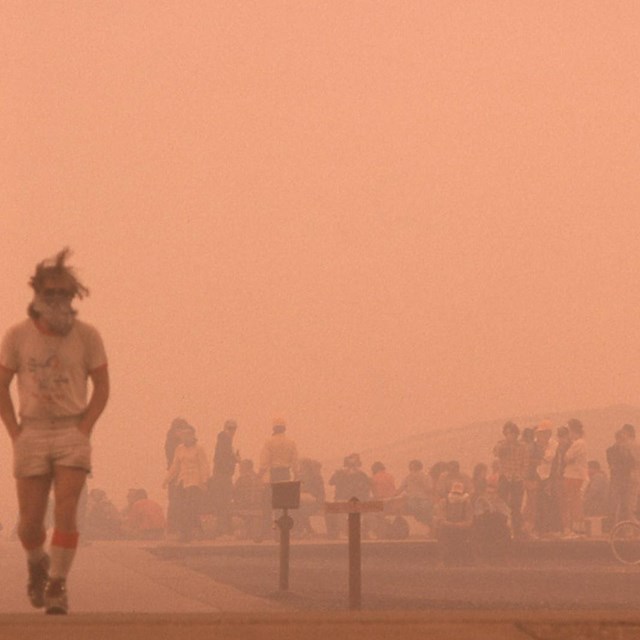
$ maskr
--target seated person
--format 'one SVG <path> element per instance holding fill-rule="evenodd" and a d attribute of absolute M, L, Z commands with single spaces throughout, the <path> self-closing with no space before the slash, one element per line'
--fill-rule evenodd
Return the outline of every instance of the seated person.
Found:
<path fill-rule="evenodd" d="M 147 493 L 145 489 L 130 489 L 127 496 L 128 507 L 124 510 L 122 528 L 126 537 L 136 539 L 154 540 L 163 539 L 166 526 L 166 521 L 162 507 L 156 502 L 148 498 Z"/>
<path fill-rule="evenodd" d="M 432 524 L 433 510 L 433 487 L 431 477 L 424 472 L 421 460 L 411 460 L 408 467 L 409 473 L 404 479 L 400 485 L 397 494 L 405 498 L 406 511 L 420 522 L 429 526 Z"/>
<path fill-rule="evenodd" d="M 454 482 L 448 494 L 437 502 L 434 518 L 434 522 L 441 560 L 446 565 L 460 565 L 469 561 L 470 534 L 473 521 L 473 510 L 469 494 L 465 490 L 463 482 Z"/>
<path fill-rule="evenodd" d="M 118 510 L 113 503 L 109 500 L 105 491 L 94 487 L 88 494 L 87 508 L 84 525 L 84 534 L 86 539 L 95 540 L 111 540 L 123 538 L 122 523 L 122 518 Z"/>
<path fill-rule="evenodd" d="M 245 458 L 239 462 L 239 475 L 235 482 L 233 489 L 233 512 L 241 520 L 241 527 L 238 537 L 242 539 L 250 538 L 257 542 L 263 538 L 262 528 L 265 499 L 265 485 L 259 475 L 255 472 L 253 461 Z"/>
<path fill-rule="evenodd" d="M 474 517 L 472 531 L 472 540 L 475 551 L 479 557 L 493 560 L 503 557 L 509 548 L 511 540 L 511 530 L 509 525 L 510 511 L 508 506 L 498 493 L 496 487 L 487 483 L 486 480 L 476 481 L 476 491 L 472 500 Z"/>

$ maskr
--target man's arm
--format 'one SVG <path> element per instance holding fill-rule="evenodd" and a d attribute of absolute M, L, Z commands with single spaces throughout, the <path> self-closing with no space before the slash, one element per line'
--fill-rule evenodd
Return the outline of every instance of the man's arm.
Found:
<path fill-rule="evenodd" d="M 262 477 L 265 473 L 271 466 L 271 456 L 270 439 L 264 445 L 260 455 L 259 476 Z"/>
<path fill-rule="evenodd" d="M 9 369 L 0 366 L 0 418 L 4 424 L 11 439 L 13 440 L 19 435 L 20 431 L 12 399 L 10 393 L 10 385 L 15 373 Z"/>
<path fill-rule="evenodd" d="M 105 366 L 90 372 L 89 376 L 92 382 L 93 389 L 89 402 L 78 427 L 79 430 L 89 436 L 93 429 L 95 424 L 106 406 L 109 396 L 109 391 L 110 387 L 109 380 L 108 368 Z"/>

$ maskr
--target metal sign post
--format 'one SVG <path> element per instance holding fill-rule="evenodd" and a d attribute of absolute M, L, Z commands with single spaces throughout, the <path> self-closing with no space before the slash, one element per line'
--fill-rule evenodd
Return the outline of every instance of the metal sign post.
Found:
<path fill-rule="evenodd" d="M 286 592 L 289 588 L 289 570 L 290 548 L 290 532 L 293 527 L 293 520 L 288 514 L 285 508 L 282 515 L 275 521 L 280 530 L 280 546 L 279 579 L 279 589 Z"/>
<path fill-rule="evenodd" d="M 361 513 L 383 511 L 384 505 L 382 501 L 361 502 L 355 497 L 346 502 L 325 503 L 325 509 L 327 513 L 348 513 L 349 565 L 349 610 L 361 610 L 362 593 L 361 576 Z"/>
<path fill-rule="evenodd" d="M 288 514 L 288 509 L 295 509 L 299 508 L 300 496 L 300 481 L 288 481 L 271 483 L 271 488 L 272 508 L 277 509 L 283 509 L 283 513 L 275 522 L 280 530 L 279 584 L 280 591 L 287 591 L 289 587 L 290 534 L 294 524 L 293 520 Z"/>

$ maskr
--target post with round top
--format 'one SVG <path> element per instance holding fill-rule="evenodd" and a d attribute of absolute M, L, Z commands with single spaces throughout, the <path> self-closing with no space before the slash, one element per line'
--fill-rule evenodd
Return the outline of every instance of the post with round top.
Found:
<path fill-rule="evenodd" d="M 293 520 L 288 514 L 287 509 L 284 509 L 282 515 L 275 521 L 280 530 L 280 546 L 279 579 L 279 589 L 286 592 L 289 588 L 289 573 L 290 551 L 290 532 L 293 527 Z"/>
<path fill-rule="evenodd" d="M 361 502 L 356 496 L 345 502 L 325 502 L 325 512 L 331 514 L 348 514 L 348 530 L 349 578 L 349 609 L 358 611 L 361 607 L 362 580 L 361 575 L 361 514 L 368 512 L 378 512 L 383 511 L 384 505 L 382 501 L 375 501 Z"/>
<path fill-rule="evenodd" d="M 349 512 L 348 517 L 349 555 L 349 610 L 361 610 L 361 520 L 361 513 L 356 510 Z M 359 502 L 358 498 L 354 497 L 349 502 L 356 508 Z"/>
<path fill-rule="evenodd" d="M 288 515 L 288 509 L 295 509 L 299 508 L 300 498 L 300 481 L 287 481 L 285 482 L 275 482 L 271 483 L 272 508 L 277 509 L 282 509 L 282 515 L 274 522 L 280 530 L 279 578 L 279 587 L 280 591 L 288 591 L 289 587 L 290 536 L 290 532 L 293 527 L 294 523 L 293 519 Z"/>

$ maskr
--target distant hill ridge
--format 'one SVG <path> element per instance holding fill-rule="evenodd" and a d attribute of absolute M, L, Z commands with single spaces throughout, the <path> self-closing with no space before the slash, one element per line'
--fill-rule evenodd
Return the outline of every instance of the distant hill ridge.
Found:
<path fill-rule="evenodd" d="M 635 424 L 640 439 L 640 407 L 618 404 L 607 407 L 543 413 L 529 416 L 510 416 L 494 420 L 477 422 L 458 427 L 414 434 L 378 447 L 373 447 L 360 451 L 364 470 L 369 474 L 371 464 L 377 460 L 382 461 L 398 482 L 406 473 L 409 459 L 420 459 L 427 469 L 439 460 L 459 460 L 463 471 L 471 474 L 474 465 L 479 462 L 490 464 L 493 458 L 492 450 L 496 442 L 502 437 L 501 430 L 506 420 L 512 420 L 522 429 L 535 426 L 545 419 L 551 420 L 555 429 L 564 424 L 571 418 L 577 418 L 584 423 L 589 459 L 598 460 L 606 470 L 605 450 L 613 443 L 615 431 L 626 423 Z M 341 461 L 332 460 L 323 465 L 326 475 L 341 465 Z"/>

